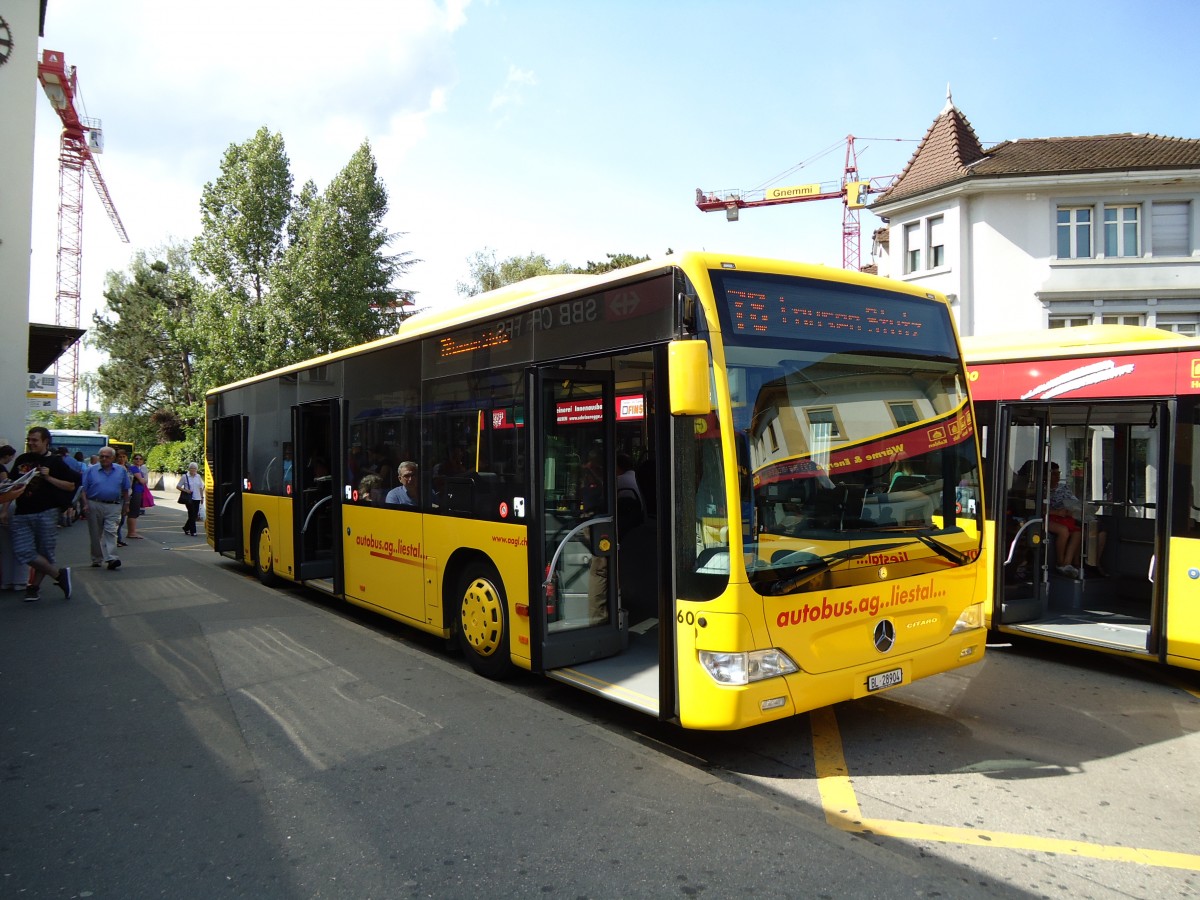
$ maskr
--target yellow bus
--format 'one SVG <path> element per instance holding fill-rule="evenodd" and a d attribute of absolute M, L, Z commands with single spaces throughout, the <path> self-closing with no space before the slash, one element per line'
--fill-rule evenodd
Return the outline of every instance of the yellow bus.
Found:
<path fill-rule="evenodd" d="M 987 624 L 996 631 L 1195 669 L 1200 668 L 1200 373 L 1200 341 L 1155 328 L 1115 325 L 1090 325 L 1029 334 L 964 339 L 976 415 L 983 441 L 986 478 L 986 544 L 992 549 L 994 590 L 987 603 Z"/>
<path fill-rule="evenodd" d="M 945 298 L 914 287 L 841 270 L 753 258 L 687 252 L 599 276 L 545 276 L 407 319 L 395 335 L 213 390 L 207 396 L 207 533 L 214 550 L 254 566 L 262 580 L 297 582 L 459 643 L 469 663 L 484 676 L 502 677 L 517 668 L 539 673 L 688 728 L 733 730 L 880 691 L 980 660 L 984 647 L 979 455 L 958 341 Z"/>

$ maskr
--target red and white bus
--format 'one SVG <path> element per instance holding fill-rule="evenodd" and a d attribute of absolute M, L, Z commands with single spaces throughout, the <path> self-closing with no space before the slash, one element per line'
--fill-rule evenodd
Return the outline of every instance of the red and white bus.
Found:
<path fill-rule="evenodd" d="M 984 448 L 987 545 L 992 552 L 993 592 L 988 601 L 988 624 L 993 630 L 1192 668 L 1200 668 L 1200 341 L 1141 326 L 1091 325 L 1016 336 L 963 339 L 976 415 Z"/>

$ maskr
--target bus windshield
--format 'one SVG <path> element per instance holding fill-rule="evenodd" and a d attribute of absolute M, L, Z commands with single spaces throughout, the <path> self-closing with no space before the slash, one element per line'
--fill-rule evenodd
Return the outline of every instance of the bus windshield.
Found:
<path fill-rule="evenodd" d="M 968 563 L 978 555 L 982 511 L 973 421 L 946 307 L 918 298 L 888 298 L 887 318 L 904 319 L 910 338 L 871 328 L 862 313 L 879 305 L 874 291 L 830 293 L 826 284 L 822 304 L 845 325 L 824 335 L 821 328 L 807 330 L 804 341 L 767 301 L 774 318 L 743 338 L 736 326 L 737 302 L 730 298 L 732 340 L 726 344 L 726 361 L 742 477 L 742 511 L 748 579 L 761 594 L 774 595 L 821 590 L 934 571 Z M 795 291 L 784 303 L 803 303 L 803 282 L 797 285 L 772 284 L 775 295 Z"/>

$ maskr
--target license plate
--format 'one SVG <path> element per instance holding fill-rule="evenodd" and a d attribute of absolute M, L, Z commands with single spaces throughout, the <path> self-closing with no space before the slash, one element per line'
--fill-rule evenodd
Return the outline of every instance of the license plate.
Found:
<path fill-rule="evenodd" d="M 868 677 L 867 690 L 871 692 L 895 686 L 901 684 L 903 680 L 903 668 L 898 668 L 892 670 L 872 675 Z"/>

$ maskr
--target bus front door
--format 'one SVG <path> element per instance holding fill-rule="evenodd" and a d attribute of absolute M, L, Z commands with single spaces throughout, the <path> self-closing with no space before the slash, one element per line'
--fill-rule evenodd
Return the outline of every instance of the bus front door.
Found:
<path fill-rule="evenodd" d="M 212 536 L 214 549 L 218 552 L 232 555 L 238 559 L 243 559 L 242 507 L 241 500 L 246 468 L 246 435 L 245 418 L 239 414 L 216 419 L 212 424 L 211 441 L 211 457 L 213 492 L 208 504 L 207 528 Z"/>
<path fill-rule="evenodd" d="M 615 483 L 615 415 L 612 373 L 579 371 L 535 370 L 529 387 L 534 417 L 531 485 L 536 493 L 532 505 L 533 525 L 529 530 L 532 578 L 531 631 L 534 669 L 543 671 L 615 655 L 622 649 L 626 629 L 619 610 L 616 570 Z"/>
<path fill-rule="evenodd" d="M 339 589 L 341 565 L 340 516 L 341 507 L 333 470 L 336 451 L 340 445 L 340 404 L 336 398 L 306 403 L 293 407 L 293 428 L 294 444 L 293 541 L 297 579 L 301 581 L 325 581 L 324 587 L 335 591 Z"/>
<path fill-rule="evenodd" d="M 997 556 L 996 605 L 1001 625 L 1041 619 L 1047 613 L 1049 570 L 1055 561 L 1047 555 L 1049 546 L 1046 536 L 1045 508 L 1047 497 L 1047 443 L 1049 439 L 1048 412 L 1043 408 L 1009 408 L 1004 408 L 1000 434 L 1008 436 L 997 464 L 1002 465 L 1001 495 L 997 500 Z"/>

